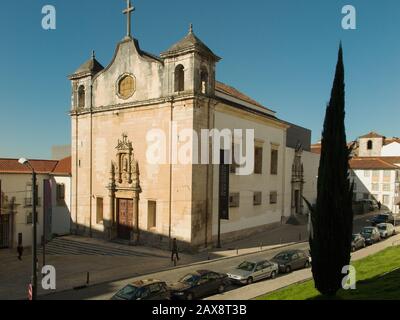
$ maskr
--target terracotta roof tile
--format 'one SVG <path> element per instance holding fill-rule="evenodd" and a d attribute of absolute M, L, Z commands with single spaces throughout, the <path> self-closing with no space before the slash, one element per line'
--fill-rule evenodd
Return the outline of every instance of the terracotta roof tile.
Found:
<path fill-rule="evenodd" d="M 322 144 L 320 143 L 315 143 L 317 144 L 312 144 L 311 147 L 311 152 L 317 154 L 321 154 Z"/>
<path fill-rule="evenodd" d="M 56 160 L 28 160 L 38 174 L 49 174 L 53 173 L 60 174 L 71 174 L 71 157 L 58 161 Z M 6 159 L 2 158 L 0 161 L 0 173 L 30 173 L 31 171 L 29 167 L 20 164 L 17 159 Z"/>
<path fill-rule="evenodd" d="M 371 132 L 363 136 L 358 137 L 360 138 L 383 138 L 385 137 L 375 132 Z"/>
<path fill-rule="evenodd" d="M 400 143 L 400 138 L 392 137 L 394 138 L 389 138 L 385 139 L 384 144 L 385 145 L 391 144 L 391 143 L 395 142 Z"/>
<path fill-rule="evenodd" d="M 54 174 L 68 174 L 70 175 L 72 171 L 71 166 L 71 157 L 67 157 L 59 161 L 58 162 L 56 166 L 52 172 Z"/>
<path fill-rule="evenodd" d="M 233 87 L 225 84 L 221 82 L 217 81 L 215 87 L 216 90 L 220 92 L 238 99 L 262 108 L 272 111 L 253 99 L 239 91 Z"/>
<path fill-rule="evenodd" d="M 400 163 L 400 157 L 360 157 L 358 158 L 354 158 L 350 160 L 349 164 L 351 169 L 400 169 L 400 167 L 394 164 L 396 163 Z"/>

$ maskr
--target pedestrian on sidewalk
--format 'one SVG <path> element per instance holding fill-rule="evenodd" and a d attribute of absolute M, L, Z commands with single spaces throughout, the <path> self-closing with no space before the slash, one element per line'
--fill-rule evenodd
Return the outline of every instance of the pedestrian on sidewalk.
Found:
<path fill-rule="evenodd" d="M 22 257 L 24 249 L 22 245 L 23 244 L 18 244 L 17 250 L 18 254 L 18 260 L 22 261 Z"/>
<path fill-rule="evenodd" d="M 171 261 L 174 261 L 174 256 L 176 256 L 176 259 L 179 261 L 180 260 L 179 255 L 178 249 L 177 240 L 176 238 L 173 239 L 172 248 Z"/>
<path fill-rule="evenodd" d="M 22 261 L 22 257 L 24 249 L 23 246 L 23 235 L 24 234 L 20 233 L 18 235 L 18 243 L 17 248 L 18 256 L 18 260 Z"/>
<path fill-rule="evenodd" d="M 378 206 L 379 212 L 381 209 L 381 207 L 382 205 L 380 201 L 378 201 Z"/>

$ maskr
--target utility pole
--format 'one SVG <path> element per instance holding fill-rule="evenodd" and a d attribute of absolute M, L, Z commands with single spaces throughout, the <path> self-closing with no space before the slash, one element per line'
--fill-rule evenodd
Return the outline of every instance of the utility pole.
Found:
<path fill-rule="evenodd" d="M 26 166 L 32 170 L 32 273 L 31 278 L 30 295 L 32 300 L 37 300 L 37 241 L 37 220 L 36 203 L 37 199 L 36 184 L 36 173 L 33 167 L 26 158 L 21 158 L 19 161 L 20 164 Z"/>
<path fill-rule="evenodd" d="M 36 300 L 37 298 L 37 222 L 36 201 L 37 197 L 36 186 L 36 173 L 34 169 L 32 167 L 32 208 L 33 214 L 32 212 L 33 217 L 32 228 L 33 232 L 31 233 L 33 234 L 32 241 L 33 241 L 32 246 L 32 300 Z"/>

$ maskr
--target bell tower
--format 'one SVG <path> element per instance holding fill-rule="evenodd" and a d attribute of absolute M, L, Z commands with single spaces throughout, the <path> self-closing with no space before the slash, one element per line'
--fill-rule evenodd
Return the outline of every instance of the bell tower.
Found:
<path fill-rule="evenodd" d="M 192 24 L 190 24 L 189 31 L 187 36 L 160 55 L 164 60 L 167 76 L 167 82 L 168 84 L 167 93 L 176 95 L 195 94 L 201 94 L 209 96 L 214 96 L 215 80 L 215 73 L 216 63 L 222 59 L 212 52 L 194 33 Z"/>

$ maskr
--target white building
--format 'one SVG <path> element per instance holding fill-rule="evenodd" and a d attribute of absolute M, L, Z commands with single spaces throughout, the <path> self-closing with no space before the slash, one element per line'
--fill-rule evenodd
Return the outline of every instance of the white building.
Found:
<path fill-rule="evenodd" d="M 399 194 L 400 172 L 400 157 L 359 157 L 357 158 L 353 158 L 350 162 L 350 166 L 352 170 L 351 174 L 355 184 L 354 191 L 354 200 L 358 201 L 371 199 L 381 203 L 385 207 L 386 207 L 394 213 L 399 213 Z"/>
<path fill-rule="evenodd" d="M 19 164 L 17 159 L 0 159 L 0 248 L 15 248 L 20 241 L 23 246 L 31 246 L 32 242 L 32 175 L 30 170 L 25 166 Z M 71 157 L 59 161 L 47 160 L 31 160 L 30 162 L 37 174 L 37 191 L 38 195 L 37 204 L 38 223 L 37 226 L 37 241 L 41 244 L 43 234 L 46 233 L 46 239 L 50 239 L 54 235 L 62 235 L 70 233 L 70 210 L 71 204 L 70 200 L 71 180 Z"/>
<path fill-rule="evenodd" d="M 371 132 L 360 137 L 355 141 L 348 144 L 353 146 L 352 158 L 349 163 L 351 171 L 351 177 L 355 184 L 354 189 L 354 201 L 367 200 L 375 200 L 394 213 L 399 213 L 400 199 L 400 139 L 395 137 L 391 138 L 387 138 L 375 132 Z M 317 143 L 312 146 L 312 152 L 320 154 L 321 150 L 321 144 Z"/>

